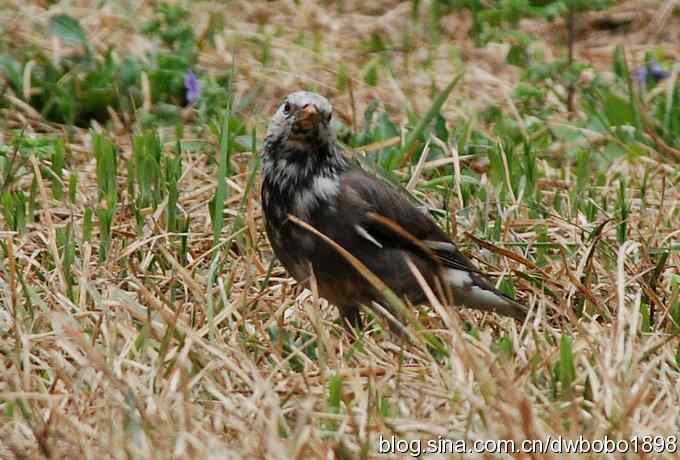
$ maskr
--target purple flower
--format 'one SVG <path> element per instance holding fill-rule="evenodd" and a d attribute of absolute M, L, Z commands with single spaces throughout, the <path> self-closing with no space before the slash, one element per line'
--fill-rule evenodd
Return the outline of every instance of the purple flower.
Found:
<path fill-rule="evenodd" d="M 645 84 L 649 79 L 655 83 L 662 80 L 668 76 L 668 73 L 664 71 L 656 60 L 653 58 L 648 61 L 642 66 L 637 69 L 635 73 L 635 78 L 638 84 Z"/>
<path fill-rule="evenodd" d="M 186 91 L 186 98 L 189 103 L 193 102 L 200 96 L 201 90 L 201 82 L 193 72 L 194 71 L 190 70 L 186 73 L 184 80 L 184 84 Z"/>
<path fill-rule="evenodd" d="M 667 77 L 668 77 L 668 73 L 664 71 L 655 59 L 651 59 L 647 64 L 647 68 L 650 75 L 657 81 L 659 81 Z"/>

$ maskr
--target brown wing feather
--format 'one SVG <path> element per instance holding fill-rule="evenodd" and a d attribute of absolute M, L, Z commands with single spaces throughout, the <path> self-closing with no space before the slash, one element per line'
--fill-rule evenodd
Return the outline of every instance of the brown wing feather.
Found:
<path fill-rule="evenodd" d="M 417 209 L 399 189 L 358 168 L 344 172 L 341 181 L 338 213 L 346 217 L 340 222 L 336 222 L 333 231 L 340 241 L 345 241 L 353 253 L 359 254 L 360 258 L 397 293 L 410 299 L 416 303 L 426 300 L 418 283 L 414 277 L 406 275 L 410 270 L 405 262 L 404 254 L 414 261 L 431 286 L 443 281 L 449 287 L 455 303 L 487 311 L 492 311 L 521 320 L 527 315 L 524 307 L 493 287 L 428 215 Z M 348 234 L 356 234 L 358 225 L 364 238 L 349 237 Z M 452 286 L 447 276 L 460 277 Z M 454 274 L 440 268 L 453 269 Z M 456 270 L 468 275 L 455 274 Z"/>
<path fill-rule="evenodd" d="M 438 262 L 447 267 L 475 272 L 480 272 L 455 246 L 448 237 L 429 216 L 417 209 L 401 191 L 394 186 L 372 176 L 361 168 L 354 168 L 346 173 L 342 179 L 345 189 L 361 198 L 366 205 L 366 220 L 364 224 L 369 232 L 380 240 L 383 244 L 415 251 L 433 258 Z M 436 248 L 428 247 L 426 242 L 439 242 L 447 244 L 446 248 Z"/>

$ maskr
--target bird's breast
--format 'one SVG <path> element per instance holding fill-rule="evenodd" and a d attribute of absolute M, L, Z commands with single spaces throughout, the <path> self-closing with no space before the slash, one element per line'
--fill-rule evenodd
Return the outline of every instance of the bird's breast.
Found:
<path fill-rule="evenodd" d="M 262 201 L 266 230 L 275 254 L 291 274 L 300 282 L 302 277 L 307 277 L 307 267 L 314 259 L 322 242 L 309 231 L 290 221 L 288 217 L 292 215 L 319 229 L 335 216 L 337 199 L 340 192 L 340 182 L 337 176 L 319 174 L 297 181 L 296 187 L 285 187 L 281 182 L 265 176 L 262 191 Z"/>

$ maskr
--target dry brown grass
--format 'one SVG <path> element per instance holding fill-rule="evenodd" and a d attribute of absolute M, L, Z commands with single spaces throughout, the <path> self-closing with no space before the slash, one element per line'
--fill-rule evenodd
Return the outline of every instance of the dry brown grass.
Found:
<path fill-rule="evenodd" d="M 468 311 L 448 310 L 445 316 L 423 307 L 417 317 L 441 339 L 451 356 L 435 357 L 422 345 L 405 343 L 376 325 L 358 342 L 352 342 L 337 324 L 335 309 L 307 292 L 300 292 L 277 264 L 265 285 L 271 252 L 263 232 L 257 194 L 248 196 L 240 250 L 229 251 L 213 286 L 208 283 L 213 244 L 207 204 L 216 187 L 214 165 L 188 151 L 179 204 L 192 217 L 188 266 L 182 266 L 167 249 L 170 236 L 154 225 L 164 209 L 148 217 L 143 237 L 138 237 L 129 211 L 118 212 L 109 262 L 98 263 L 96 231 L 93 243 L 78 246 L 74 263 L 79 303 L 74 305 L 65 293 L 61 263 L 48 269 L 49 256 L 56 252 L 55 229 L 72 221 L 77 235 L 81 234 L 84 208 L 97 205 L 98 193 L 88 131 L 74 129 L 67 162 L 80 176 L 77 204 L 68 207 L 53 200 L 40 181 L 40 220 L 22 235 L 0 230 L 0 238 L 15 257 L 0 261 L 0 458 L 281 458 L 391 458 L 409 455 L 378 455 L 378 436 L 408 439 L 544 439 L 548 436 L 625 439 L 643 435 L 680 436 L 680 374 L 677 337 L 665 325 L 648 334 L 640 332 L 640 305 L 643 294 L 651 295 L 656 315 L 668 324 L 668 307 L 679 300 L 670 283 L 680 264 L 678 251 L 672 252 L 656 290 L 647 287 L 645 276 L 653 267 L 648 250 L 678 240 L 678 232 L 662 225 L 680 205 L 677 166 L 661 162 L 662 157 L 624 158 L 614 164 L 600 193 L 617 196 L 616 174 L 625 173 L 633 197 L 646 169 L 651 169 L 646 202 L 631 198 L 629 241 L 619 248 L 614 225 L 605 226 L 601 240 L 589 241 L 579 215 L 556 216 L 541 223 L 529 218 L 526 208 L 508 210 L 501 246 L 512 251 L 515 243 L 537 244 L 536 226 L 545 224 L 551 242 L 577 248 L 569 257 L 555 250 L 546 268 L 524 266 L 506 257 L 489 270 L 506 276 L 514 270 L 545 278 L 555 295 L 550 297 L 519 277 L 515 283 L 532 312 L 526 324 Z M 445 17 L 443 42 L 432 49 L 425 45 L 425 30 L 413 29 L 418 46 L 407 59 L 394 55 L 395 77 L 383 77 L 378 88 L 365 85 L 357 69 L 374 57 L 360 53 L 360 42 L 376 29 L 398 40 L 402 29 L 410 27 L 410 3 L 345 1 L 342 15 L 328 2 L 304 1 L 190 3 L 198 35 L 205 29 L 209 11 L 226 10 L 228 26 L 215 45 L 203 48 L 199 66 L 206 72 L 223 73 L 232 64 L 232 50 L 236 50 L 236 93 L 241 96 L 259 82 L 263 92 L 249 118 L 261 128 L 281 96 L 298 87 L 312 87 L 329 96 L 345 120 L 353 120 L 374 97 L 384 102 L 396 120 L 404 117 L 406 105 L 422 113 L 429 107 L 432 81 L 441 87 L 465 65 L 465 81 L 448 102 L 445 113 L 449 123 L 494 101 L 506 100 L 518 75 L 504 63 L 504 49 L 498 45 L 477 49 L 466 35 L 470 20 L 464 14 Z M 14 43 L 30 43 L 57 56 L 69 50 L 40 31 L 49 15 L 62 10 L 80 18 L 99 51 L 111 45 L 140 54 L 151 44 L 136 32 L 140 19 L 150 15 L 151 2 L 94 2 L 82 0 L 47 8 L 45 3 L 4 2 L 11 7 L 0 10 L 0 26 Z M 640 26 L 625 36 L 584 28 L 576 52 L 606 70 L 615 44 L 626 43 L 634 61 L 647 49 L 659 47 L 679 59 L 680 32 L 677 2 L 633 2 L 614 8 L 617 15 L 633 13 Z M 572 334 L 576 378 L 571 396 L 555 397 L 551 386 L 564 332 Z M 43 121 L 32 109 L 17 102 L 0 124 L 5 142 L 11 128 L 24 127 L 28 136 L 62 132 L 62 128 Z M 241 171 L 232 178 L 220 251 L 230 238 L 231 223 L 244 194 L 248 154 L 234 159 Z M 546 193 L 572 186 L 573 173 L 540 160 Z M 339 63 L 345 63 L 353 82 L 354 109 L 348 94 L 335 90 Z M 523 26 L 545 37 L 546 52 L 557 53 L 553 27 L 527 21 Z M 315 53 L 294 43 L 299 30 L 320 34 L 320 51 Z M 599 320 L 576 319 L 572 307 L 585 295 Z M 261 66 L 259 40 L 274 31 L 271 66 Z M 291 350 L 282 335 L 273 339 L 266 330 L 273 326 L 298 338 Z M 514 353 L 508 359 L 496 350 L 500 336 L 511 339 Z M 129 156 L 129 133 L 115 125 L 117 144 Z M 536 458 L 600 458 L 596 454 L 563 455 L 544 453 Z M 337 407 L 328 399 L 339 378 L 343 384 Z M 478 225 L 473 219 L 456 222 L 459 234 Z M 628 458 L 678 458 L 669 452 L 656 455 L 630 454 Z M 317 360 L 303 351 L 311 342 L 317 346 Z M 210 322 L 211 309 L 222 300 L 225 305 Z M 514 455 L 474 455 L 478 458 L 507 458 Z M 422 65 L 431 56 L 435 63 L 429 70 Z M 22 186 L 30 187 L 32 165 Z M 126 178 L 122 167 L 119 185 L 123 191 Z M 581 284 L 585 272 L 595 281 Z M 462 61 L 451 58 L 454 45 Z"/>

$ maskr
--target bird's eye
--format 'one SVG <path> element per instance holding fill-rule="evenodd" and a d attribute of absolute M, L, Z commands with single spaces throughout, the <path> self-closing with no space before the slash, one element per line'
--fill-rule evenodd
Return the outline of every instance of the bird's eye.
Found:
<path fill-rule="evenodd" d="M 288 114 L 289 113 L 291 108 L 290 103 L 286 102 L 284 106 L 284 114 Z"/>

